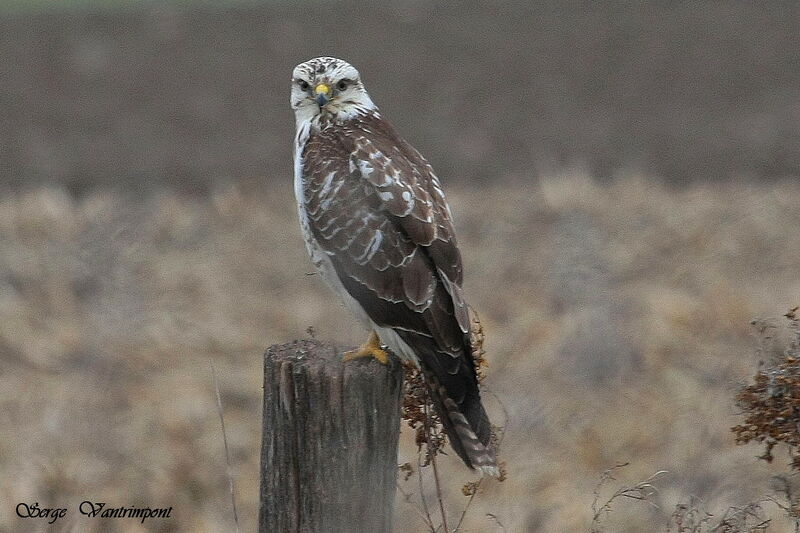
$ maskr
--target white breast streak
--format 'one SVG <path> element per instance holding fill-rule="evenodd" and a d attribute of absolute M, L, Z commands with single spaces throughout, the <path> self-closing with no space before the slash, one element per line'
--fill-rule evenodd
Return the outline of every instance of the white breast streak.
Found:
<path fill-rule="evenodd" d="M 377 325 L 370 318 L 359 303 L 351 296 L 342 283 L 328 255 L 318 244 L 313 236 L 305 206 L 305 201 L 303 175 L 303 150 L 310 134 L 311 123 L 307 121 L 297 123 L 297 134 L 295 138 L 294 157 L 294 187 L 301 227 L 308 252 L 312 261 L 321 276 L 332 290 L 337 294 L 348 309 L 366 328 L 376 331 L 384 344 L 400 357 L 418 365 L 418 358 L 412 349 L 397 333 L 394 329 Z"/>
<path fill-rule="evenodd" d="M 308 235 L 308 227 L 309 227 L 307 214 L 305 208 L 304 185 L 302 177 L 303 173 L 303 161 L 302 154 L 310 133 L 310 121 L 298 122 L 294 145 L 294 190 L 298 208 L 301 225 L 304 235 Z"/>

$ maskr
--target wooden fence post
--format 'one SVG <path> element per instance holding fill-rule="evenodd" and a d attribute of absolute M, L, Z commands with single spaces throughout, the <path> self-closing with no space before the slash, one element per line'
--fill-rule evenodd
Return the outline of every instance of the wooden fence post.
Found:
<path fill-rule="evenodd" d="M 264 394 L 260 486 L 259 532 L 267 533 L 391 533 L 397 470 L 397 455 L 402 397 L 402 369 L 394 358 L 388 366 L 367 358 L 342 364 L 342 350 L 313 340 L 303 340 L 281 345 L 273 345 L 266 351 L 264 365 Z"/>

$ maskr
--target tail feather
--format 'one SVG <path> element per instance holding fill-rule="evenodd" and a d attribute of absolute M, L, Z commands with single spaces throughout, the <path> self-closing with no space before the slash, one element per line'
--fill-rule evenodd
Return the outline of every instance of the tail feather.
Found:
<path fill-rule="evenodd" d="M 425 372 L 425 378 L 432 398 L 452 447 L 468 467 L 479 470 L 485 475 L 496 477 L 500 476 L 495 452 L 491 444 L 491 429 L 488 417 L 477 395 L 465 397 L 460 406 L 448 396 L 446 389 L 432 372 Z"/>

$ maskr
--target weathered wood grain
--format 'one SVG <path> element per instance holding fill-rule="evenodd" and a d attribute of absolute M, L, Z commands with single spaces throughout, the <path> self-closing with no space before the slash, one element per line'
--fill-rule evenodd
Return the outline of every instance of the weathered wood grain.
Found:
<path fill-rule="evenodd" d="M 270 347 L 264 356 L 264 391 L 259 528 L 260 533 L 391 533 L 397 470 L 397 452 L 402 394 L 402 371 L 395 359 L 387 367 L 371 359 L 341 363 L 343 350 L 317 341 L 305 340 Z"/>

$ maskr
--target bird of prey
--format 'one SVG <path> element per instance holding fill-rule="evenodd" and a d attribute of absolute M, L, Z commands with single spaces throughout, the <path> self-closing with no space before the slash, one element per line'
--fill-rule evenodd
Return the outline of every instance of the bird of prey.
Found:
<path fill-rule="evenodd" d="M 462 262 L 453 227 L 452 216 L 439 181 L 429 163 L 385 120 L 365 89 L 358 71 L 345 61 L 330 57 L 317 57 L 295 67 L 291 83 L 291 103 L 297 121 L 294 145 L 294 184 L 302 230 L 311 260 L 328 285 L 339 295 L 349 310 L 372 332 L 366 344 L 344 356 L 346 360 L 370 355 L 385 364 L 388 360 L 384 345 L 403 359 L 418 365 L 452 446 L 467 466 L 488 475 L 499 476 L 488 417 L 481 403 L 470 338 L 470 314 L 462 292 Z"/>

